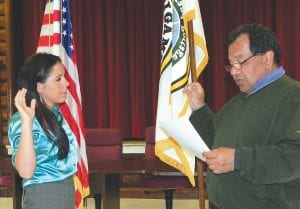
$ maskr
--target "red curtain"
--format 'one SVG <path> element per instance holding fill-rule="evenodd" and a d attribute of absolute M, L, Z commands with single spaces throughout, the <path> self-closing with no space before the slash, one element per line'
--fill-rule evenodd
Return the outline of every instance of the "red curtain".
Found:
<path fill-rule="evenodd" d="M 155 124 L 160 62 L 160 46 L 163 6 L 163 0 L 71 0 L 72 21 L 77 53 L 79 74 L 81 87 L 85 125 L 89 128 L 104 128 L 113 127 L 122 129 L 125 137 L 143 137 L 145 128 Z M 282 0 L 199 0 L 204 26 L 209 56 L 209 62 L 200 79 L 206 90 L 206 101 L 216 111 L 238 91 L 230 76 L 226 74 L 223 67 L 227 62 L 226 39 L 227 34 L 239 24 L 255 22 L 261 23 L 273 29 L 278 35 L 283 54 L 281 63 L 291 77 L 300 80 L 300 71 L 296 69 L 300 66 L 300 42 L 297 37 L 300 32 L 300 1 Z M 13 12 L 15 22 L 13 30 L 17 31 L 14 38 L 17 43 L 15 57 L 20 66 L 28 56 L 35 52 L 46 0 L 28 0 L 24 1 L 13 1 Z"/>

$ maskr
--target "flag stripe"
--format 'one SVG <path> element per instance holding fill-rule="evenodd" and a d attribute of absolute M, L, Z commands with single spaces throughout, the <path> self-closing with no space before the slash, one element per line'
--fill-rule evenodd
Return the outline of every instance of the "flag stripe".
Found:
<path fill-rule="evenodd" d="M 41 47 L 39 46 L 43 47 L 41 46 L 47 46 L 47 47 L 60 44 L 60 34 L 56 33 L 56 34 L 51 35 L 53 36 L 41 36 L 39 40 L 38 46 Z"/>
<path fill-rule="evenodd" d="M 42 24 L 45 25 L 49 24 L 53 24 L 54 20 L 55 21 L 59 22 L 61 18 L 61 14 L 59 10 L 54 10 L 53 12 L 44 14 L 43 19 L 43 20 Z"/>
<path fill-rule="evenodd" d="M 73 79 L 73 78 L 69 73 L 67 70 L 65 76 L 69 82 L 69 91 L 75 101 L 75 102 L 77 105 L 77 109 L 81 110 L 82 109 L 81 104 L 81 102 L 79 98 L 78 99 L 78 94 L 76 92 L 76 83 Z"/>

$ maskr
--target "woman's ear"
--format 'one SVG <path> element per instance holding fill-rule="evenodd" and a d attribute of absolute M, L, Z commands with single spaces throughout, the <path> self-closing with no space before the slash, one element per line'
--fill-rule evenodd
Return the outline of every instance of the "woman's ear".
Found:
<path fill-rule="evenodd" d="M 38 82 L 37 85 L 37 91 L 40 95 L 42 91 L 43 90 L 43 86 L 44 86 L 42 83 Z"/>

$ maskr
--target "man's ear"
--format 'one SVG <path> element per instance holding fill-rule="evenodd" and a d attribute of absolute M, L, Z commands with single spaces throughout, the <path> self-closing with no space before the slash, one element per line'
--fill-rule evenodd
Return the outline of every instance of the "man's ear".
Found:
<path fill-rule="evenodd" d="M 264 61 L 268 66 L 272 66 L 274 63 L 274 52 L 272 50 L 268 50 L 270 51 L 265 52 L 264 57 Z"/>

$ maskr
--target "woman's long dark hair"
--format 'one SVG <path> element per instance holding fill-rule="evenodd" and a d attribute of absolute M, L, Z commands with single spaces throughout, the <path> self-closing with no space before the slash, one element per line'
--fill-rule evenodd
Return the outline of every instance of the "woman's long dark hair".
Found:
<path fill-rule="evenodd" d="M 32 99 L 36 99 L 36 116 L 49 141 L 58 147 L 58 159 L 61 160 L 67 157 L 69 150 L 69 141 L 65 132 L 61 125 L 57 120 L 56 116 L 52 113 L 49 107 L 41 101 L 40 95 L 37 91 L 37 83 L 45 83 L 51 72 L 53 67 L 56 63 L 61 62 L 60 58 L 54 55 L 45 53 L 36 53 L 28 59 L 23 66 L 19 74 L 17 82 L 18 86 L 18 90 L 23 88 L 27 89 L 26 98 L 26 103 L 29 107 Z"/>

